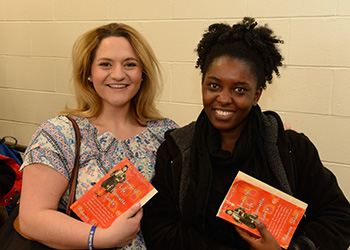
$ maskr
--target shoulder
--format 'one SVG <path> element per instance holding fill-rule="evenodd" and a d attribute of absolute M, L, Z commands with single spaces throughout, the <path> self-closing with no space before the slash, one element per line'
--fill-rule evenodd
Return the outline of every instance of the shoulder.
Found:
<path fill-rule="evenodd" d="M 68 129 L 72 127 L 72 124 L 70 120 L 64 115 L 60 115 L 49 119 L 40 125 L 39 128 L 40 129 L 54 128 L 62 131 Z M 79 127 L 84 123 L 83 118 L 76 116 L 70 115 L 77 123 L 79 126 Z"/>
<path fill-rule="evenodd" d="M 64 115 L 60 115 L 53 118 L 49 119 L 39 126 L 38 131 L 37 129 L 36 134 L 41 133 L 44 131 L 46 131 L 44 132 L 53 136 L 62 135 L 70 136 L 73 132 L 74 134 L 74 129 L 71 121 Z M 69 116 L 71 117 L 77 122 L 78 126 L 81 130 L 82 127 L 86 126 L 86 119 L 76 116 Z"/>
<path fill-rule="evenodd" d="M 293 130 L 285 130 L 285 134 L 292 147 L 294 150 L 295 151 L 305 152 L 305 153 L 309 151 L 317 151 L 315 146 L 309 138 L 309 137 L 304 134 L 305 133 L 300 133 Z"/>
<path fill-rule="evenodd" d="M 56 136 L 59 134 L 66 134 L 68 130 L 69 132 L 71 129 L 71 123 L 66 116 L 58 116 L 57 117 L 51 118 L 46 121 L 39 126 L 34 136 L 38 136 L 42 133 L 48 134 L 52 136 Z"/>
<path fill-rule="evenodd" d="M 26 150 L 25 155 L 25 159 L 24 163 L 22 167 L 34 163 L 39 163 L 47 165 L 57 169 L 66 176 L 69 176 L 67 169 L 68 169 L 67 164 L 70 155 L 74 155 L 75 143 L 75 132 L 72 124 L 70 120 L 65 116 L 58 116 L 47 120 L 41 124 L 37 130 L 32 137 L 30 142 Z M 74 119 L 79 119 L 79 117 L 75 117 Z"/>
<path fill-rule="evenodd" d="M 284 138 L 284 142 L 289 145 L 286 147 L 292 155 L 297 167 L 298 171 L 305 173 L 310 171 L 314 173 L 321 171 L 323 169 L 323 165 L 318 151 L 316 147 L 312 141 L 304 133 L 300 133 L 293 130 L 285 130 L 282 136 L 279 137 L 279 139 Z"/>
<path fill-rule="evenodd" d="M 168 144 L 176 144 L 179 149 L 183 152 L 190 148 L 191 146 L 192 141 L 194 133 L 196 123 L 195 122 L 191 122 L 191 123 L 183 127 L 170 130 L 165 134 L 165 139 Z"/>
<path fill-rule="evenodd" d="M 159 127 L 172 128 L 176 128 L 180 126 L 174 121 L 168 118 L 164 118 L 166 119 L 160 119 L 149 121 L 148 124 L 149 127 Z"/>
<path fill-rule="evenodd" d="M 39 146 L 43 146 L 45 144 L 51 144 L 55 145 L 59 142 L 71 144 L 74 144 L 75 139 L 75 132 L 72 124 L 70 120 L 64 115 L 60 115 L 49 119 L 40 125 L 37 130 L 32 137 L 31 141 L 27 150 L 32 149 Z M 86 119 L 76 116 L 71 116 L 77 123 L 81 131 L 81 127 L 86 126 Z"/>
<path fill-rule="evenodd" d="M 192 138 L 194 131 L 196 122 L 192 122 L 188 124 L 188 125 L 171 130 L 168 132 L 169 136 L 173 137 L 175 140 L 179 140 L 184 139 L 183 137 L 185 136 L 189 138 Z"/>
<path fill-rule="evenodd" d="M 160 119 L 154 120 L 147 122 L 147 127 L 151 132 L 155 134 L 159 134 L 163 137 L 165 132 L 171 129 L 174 129 L 179 127 L 179 125 L 175 122 L 172 120 L 168 118 L 164 118 L 166 119 Z"/>
<path fill-rule="evenodd" d="M 309 138 L 304 134 L 296 131 L 292 129 L 285 129 L 281 117 L 276 112 L 272 111 L 264 111 L 266 112 L 262 112 L 269 121 L 275 120 L 276 123 L 277 121 L 278 131 L 278 138 L 279 140 L 292 145 L 295 149 L 299 147 L 296 145 L 302 146 L 300 145 L 308 146 L 306 145 L 310 146 L 313 145 Z"/>

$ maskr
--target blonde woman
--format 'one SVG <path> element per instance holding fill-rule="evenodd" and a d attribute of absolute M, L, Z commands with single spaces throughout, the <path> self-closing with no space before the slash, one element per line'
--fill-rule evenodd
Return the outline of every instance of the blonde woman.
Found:
<path fill-rule="evenodd" d="M 153 179 L 156 150 L 164 139 L 164 132 L 178 125 L 173 121 L 162 117 L 156 108 L 154 103 L 159 83 L 159 65 L 151 48 L 141 34 L 128 25 L 112 23 L 94 29 L 80 36 L 74 45 L 72 54 L 73 68 L 73 76 L 77 105 L 75 109 L 67 108 L 59 114 L 68 114 L 77 122 L 82 136 L 76 197 L 77 200 L 122 159 L 126 156 L 148 180 Z M 107 229 L 93 228 L 92 226 L 58 211 L 65 210 L 68 197 L 67 187 L 73 166 L 75 146 L 74 129 L 66 116 L 58 116 L 43 123 L 34 134 L 26 152 L 23 167 L 23 185 L 19 216 L 21 229 L 24 234 L 52 248 L 67 249 L 105 248 L 126 247 L 122 249 L 146 249 L 140 229 L 140 222 L 143 212 L 138 203 L 122 215 Z M 92 240 L 88 237 L 94 229 L 94 236 Z"/>

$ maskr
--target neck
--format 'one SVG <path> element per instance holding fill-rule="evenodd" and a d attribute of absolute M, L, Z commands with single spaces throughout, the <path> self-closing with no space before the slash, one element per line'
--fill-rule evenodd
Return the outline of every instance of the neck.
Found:
<path fill-rule="evenodd" d="M 104 108 L 100 114 L 95 117 L 89 118 L 89 120 L 96 128 L 101 135 L 107 132 L 112 132 L 117 139 L 125 140 L 129 138 L 142 132 L 145 128 L 146 124 L 141 124 L 133 115 L 129 105 L 127 108 L 113 109 Z"/>
<path fill-rule="evenodd" d="M 237 141 L 239 138 L 243 129 L 246 124 L 246 122 L 244 122 L 234 129 L 229 131 L 220 131 L 221 139 L 221 148 L 224 150 L 231 152 L 233 152 L 233 150 Z"/>

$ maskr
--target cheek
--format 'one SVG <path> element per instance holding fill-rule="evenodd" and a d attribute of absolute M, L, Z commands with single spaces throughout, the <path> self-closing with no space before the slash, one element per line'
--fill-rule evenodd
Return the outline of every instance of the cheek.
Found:
<path fill-rule="evenodd" d="M 142 82 L 142 71 L 133 71 L 135 72 L 130 72 L 129 76 L 132 81 L 136 84 L 140 84 L 141 86 Z"/>
<path fill-rule="evenodd" d="M 143 74 L 143 69 L 141 67 L 137 67 L 136 69 L 135 67 L 134 74 L 137 74 L 138 77 L 142 78 Z"/>
<path fill-rule="evenodd" d="M 134 74 L 131 81 L 132 81 L 132 85 L 134 90 L 135 95 L 139 92 L 141 88 L 143 83 L 142 80 L 142 73 L 140 74 Z"/>
<path fill-rule="evenodd" d="M 208 91 L 204 90 L 202 90 L 202 95 L 203 105 L 209 105 L 214 101 L 216 97 L 214 96 L 216 95 Z"/>
<path fill-rule="evenodd" d="M 135 78 L 139 79 L 141 82 L 141 80 L 143 76 L 142 75 L 142 71 L 138 71 L 136 72 L 135 73 Z"/>
<path fill-rule="evenodd" d="M 235 98 L 235 102 L 237 106 L 238 106 L 242 109 L 250 109 L 254 104 L 254 99 L 250 96 L 246 96 L 239 98 Z"/>
<path fill-rule="evenodd" d="M 92 68 L 91 71 L 91 76 L 94 82 L 100 82 L 104 80 L 108 75 L 109 74 L 105 72 L 105 71 L 97 69 Z"/>
<path fill-rule="evenodd" d="M 202 99 L 203 105 L 204 107 L 209 106 L 211 102 L 209 98 L 207 97 L 209 96 L 203 95 Z"/>

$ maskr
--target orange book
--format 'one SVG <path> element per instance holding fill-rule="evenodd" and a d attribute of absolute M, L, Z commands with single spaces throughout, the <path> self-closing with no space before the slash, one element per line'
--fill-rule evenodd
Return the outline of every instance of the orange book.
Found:
<path fill-rule="evenodd" d="M 282 247 L 287 249 L 293 235 L 307 207 L 307 204 L 279 190 L 244 173 L 239 171 L 218 211 L 217 216 L 237 226 L 242 228 L 259 237 L 260 235 L 255 225 L 255 221 L 257 218 L 265 224 L 268 230 Z"/>
<path fill-rule="evenodd" d="M 116 218 L 127 210 L 133 205 L 138 202 L 143 205 L 157 193 L 157 191 L 151 184 L 137 169 L 127 158 L 125 158 L 120 162 L 106 175 L 101 179 L 86 193 L 79 199 L 71 205 L 71 209 L 85 222 L 96 225 L 103 228 L 109 227 Z"/>

